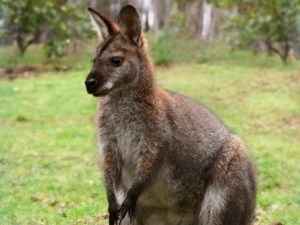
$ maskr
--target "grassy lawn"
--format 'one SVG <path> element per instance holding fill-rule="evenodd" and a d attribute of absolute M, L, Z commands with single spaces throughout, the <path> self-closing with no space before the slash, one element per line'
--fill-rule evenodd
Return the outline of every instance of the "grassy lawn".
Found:
<path fill-rule="evenodd" d="M 42 73 L 38 78 L 19 79 L 12 81 L 0 79 L 0 224 L 106 224 L 106 210 L 107 206 L 105 194 L 97 164 L 94 123 L 95 110 L 97 99 L 87 95 L 83 83 L 88 70 L 88 63 L 74 71 Z M 157 83 L 162 87 L 183 93 L 207 105 L 227 124 L 245 140 L 255 160 L 259 174 L 259 186 L 256 224 L 265 225 L 275 222 L 291 225 L 300 224 L 300 176 L 300 154 L 299 150 L 300 134 L 300 66 L 298 62 L 291 65 L 282 65 L 275 60 L 266 62 L 263 57 L 250 58 L 242 53 L 231 55 L 229 59 L 210 60 L 204 55 L 197 57 L 193 63 L 185 63 L 157 69 Z"/>

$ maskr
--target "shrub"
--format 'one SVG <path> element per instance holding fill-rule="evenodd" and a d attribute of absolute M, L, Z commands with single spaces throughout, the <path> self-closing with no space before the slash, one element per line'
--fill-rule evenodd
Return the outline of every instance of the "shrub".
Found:
<path fill-rule="evenodd" d="M 171 64 L 174 60 L 174 58 L 172 50 L 172 41 L 171 34 L 166 31 L 161 31 L 155 36 L 152 43 L 150 43 L 151 53 L 153 60 L 156 65 L 167 65 Z"/>

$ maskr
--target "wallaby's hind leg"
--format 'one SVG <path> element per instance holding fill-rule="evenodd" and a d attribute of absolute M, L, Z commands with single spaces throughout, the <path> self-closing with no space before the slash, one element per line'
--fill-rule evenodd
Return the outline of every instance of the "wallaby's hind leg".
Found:
<path fill-rule="evenodd" d="M 241 140 L 234 136 L 223 148 L 218 158 L 213 171 L 213 176 L 211 184 L 207 188 L 201 207 L 199 215 L 199 225 L 250 225 L 254 215 L 256 192 L 256 174 L 255 169 L 247 153 L 246 148 Z"/>

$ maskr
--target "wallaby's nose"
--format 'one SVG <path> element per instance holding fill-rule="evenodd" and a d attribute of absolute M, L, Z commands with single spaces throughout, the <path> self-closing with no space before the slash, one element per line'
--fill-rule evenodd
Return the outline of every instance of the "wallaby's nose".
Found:
<path fill-rule="evenodd" d="M 86 79 L 85 83 L 87 92 L 90 94 L 92 94 L 97 88 L 98 83 L 96 79 L 92 78 L 87 78 L 89 79 Z"/>
<path fill-rule="evenodd" d="M 97 82 L 94 78 L 90 78 L 86 80 L 85 83 L 85 84 L 87 88 L 91 88 L 96 87 L 94 86 L 98 83 Z"/>

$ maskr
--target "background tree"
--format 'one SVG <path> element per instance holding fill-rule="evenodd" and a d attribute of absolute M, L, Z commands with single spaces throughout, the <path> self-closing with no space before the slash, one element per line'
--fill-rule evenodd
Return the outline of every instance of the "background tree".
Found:
<path fill-rule="evenodd" d="M 46 15 L 49 11 L 51 7 L 51 3 L 47 2 L 43 4 L 41 2 L 28 0 L 23 1 L 1 0 L 1 13 L 4 17 L 5 21 L 5 28 L 7 31 L 7 35 L 11 40 L 15 40 L 17 44 L 20 54 L 24 54 L 28 47 L 34 43 L 38 41 L 38 39 L 42 33 L 42 29 L 46 26 L 43 25 L 48 22 L 46 21 L 47 17 Z"/>
<path fill-rule="evenodd" d="M 38 42 L 43 34 L 47 33 L 47 54 L 50 58 L 55 55 L 62 55 L 65 48 L 65 44 L 70 38 L 83 36 L 87 34 L 86 30 L 90 28 L 86 22 L 86 16 L 80 8 L 78 3 L 68 4 L 68 1 L 56 0 L 47 1 L 31 0 L 16 1 L 12 0 L 0 0 L 0 12 L 4 19 L 4 28 L 6 32 L 7 39 L 16 41 L 19 52 L 22 56 L 24 54 L 30 45 Z M 72 25 L 70 24 L 76 24 L 76 26 Z"/>
<path fill-rule="evenodd" d="M 51 22 L 48 23 L 48 31 L 49 29 L 48 41 L 46 41 L 46 53 L 48 58 L 54 58 L 58 56 L 63 56 L 66 52 L 67 48 L 71 43 L 72 47 L 72 51 L 76 53 L 77 45 L 77 41 L 86 39 L 91 33 L 91 28 L 89 19 L 87 15 L 86 6 L 85 4 L 76 3 L 72 3 L 66 4 L 65 2 L 62 6 L 51 11 Z"/>
<path fill-rule="evenodd" d="M 237 13 L 231 14 L 227 24 L 227 29 L 229 29 L 232 34 L 236 34 L 231 37 L 234 41 L 235 44 L 241 47 L 250 46 L 257 41 L 263 42 L 266 46 L 269 52 L 277 54 L 283 62 L 287 62 L 290 52 L 294 45 L 299 45 L 299 39 L 294 37 L 297 30 L 297 20 L 299 23 L 300 7 L 300 0 L 270 0 L 266 1 L 262 0 L 254 0 L 250 1 L 246 0 L 210 0 L 221 7 L 237 7 Z"/>
<path fill-rule="evenodd" d="M 51 0 L 47 1 L 33 0 L 16 1 L 12 0 L 0 0 L 0 44 L 6 44 L 15 41 L 20 54 L 24 54 L 30 45 L 41 42 L 45 44 L 47 56 L 51 58 L 64 55 L 68 46 L 72 45 L 75 50 L 77 41 L 83 39 L 90 33 L 91 28 L 86 9 L 88 5 L 98 9 L 114 19 L 122 6 L 129 3 L 135 5 L 140 13 L 144 23 L 145 30 L 157 32 L 161 30 L 166 31 L 176 30 L 177 34 L 186 35 L 202 41 L 215 41 L 222 37 L 229 37 L 231 43 L 236 47 L 261 49 L 277 55 L 286 63 L 292 50 L 300 52 L 299 38 L 300 28 L 300 0 L 200 0 L 92 0 L 88 2 L 81 0 Z M 219 28 L 224 27 L 226 32 Z"/>

